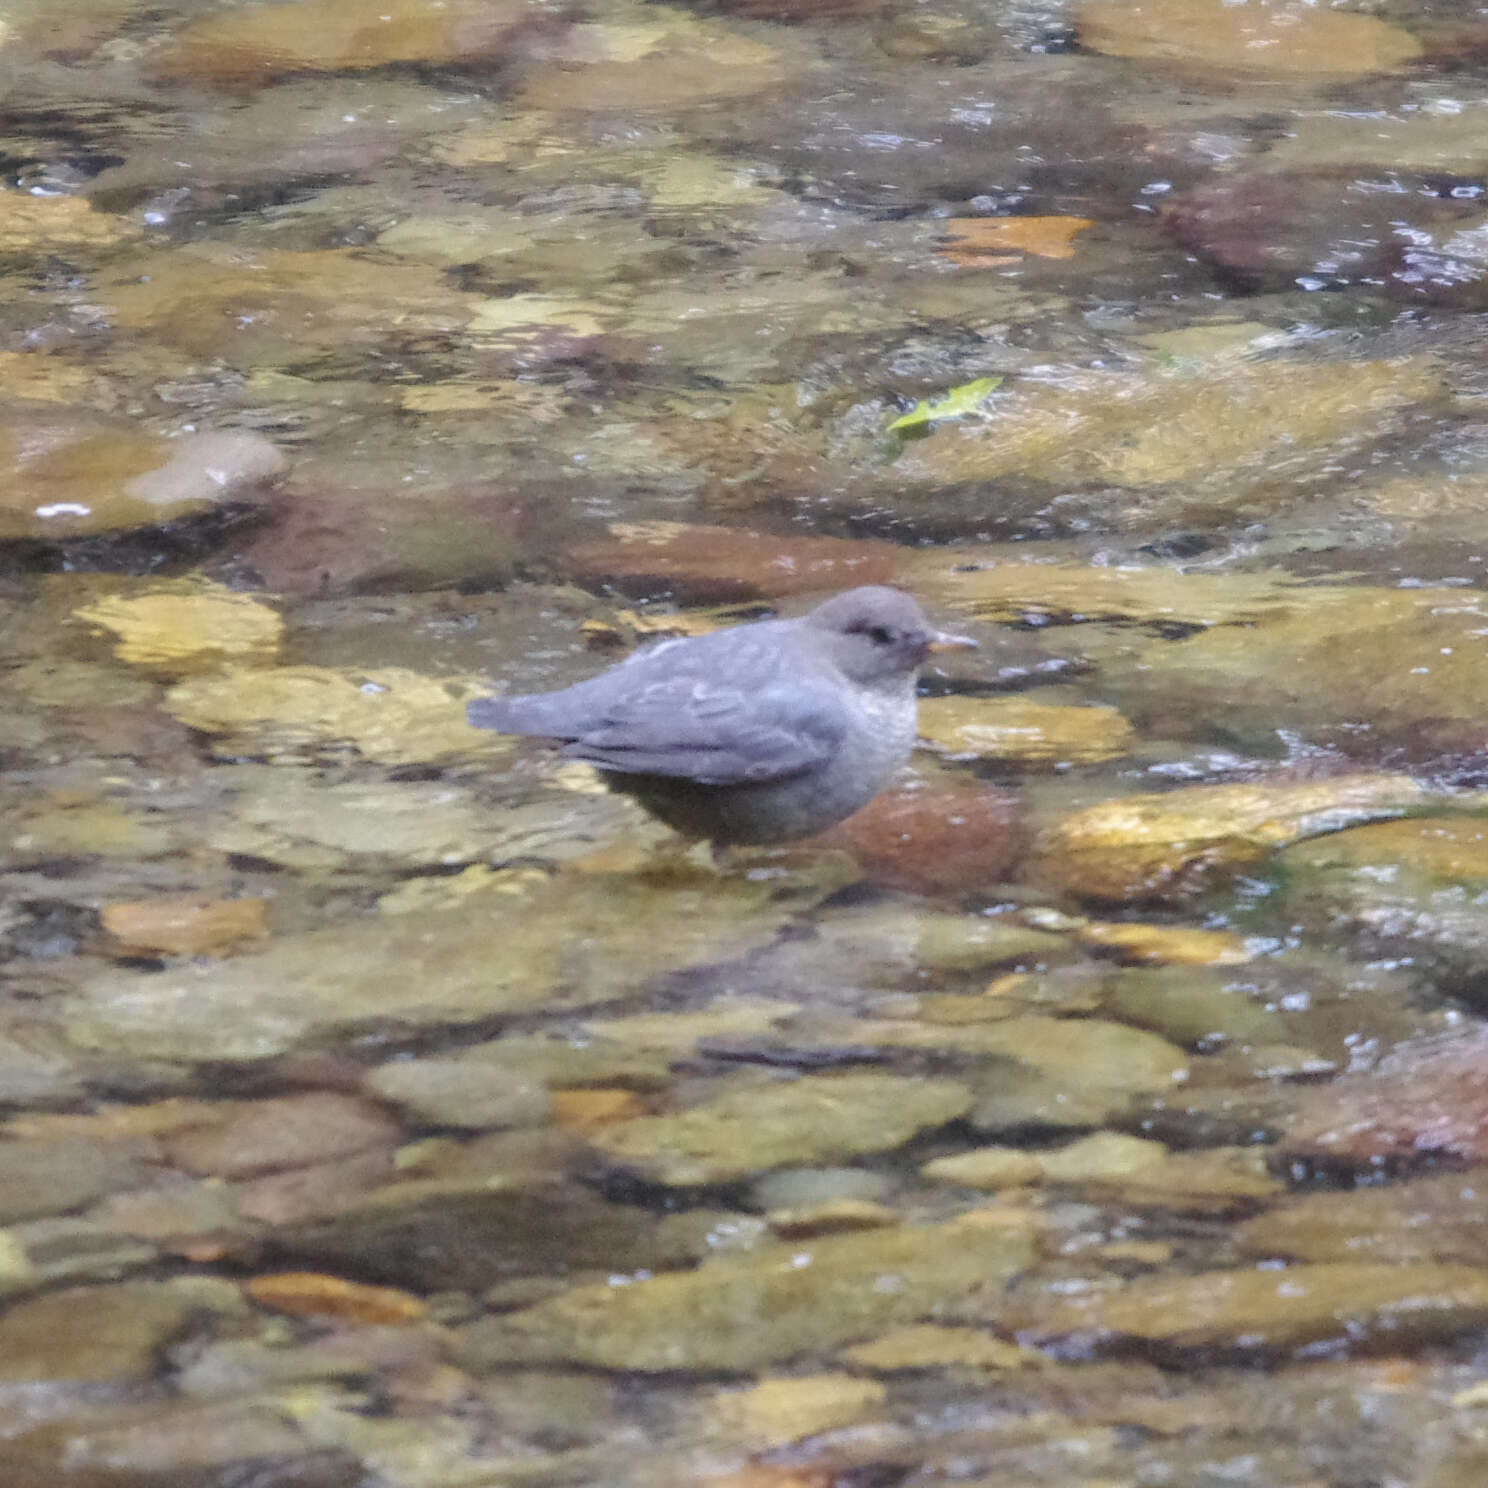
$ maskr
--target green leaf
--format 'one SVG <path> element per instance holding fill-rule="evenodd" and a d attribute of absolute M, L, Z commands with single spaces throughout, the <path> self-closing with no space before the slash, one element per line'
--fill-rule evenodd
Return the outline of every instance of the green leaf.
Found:
<path fill-rule="evenodd" d="M 940 395 L 919 401 L 913 410 L 894 419 L 885 427 L 888 433 L 927 432 L 929 425 L 937 421 L 961 416 L 975 411 L 986 397 L 1002 384 L 1003 377 L 997 376 L 980 378 L 966 384 L 955 387 Z"/>

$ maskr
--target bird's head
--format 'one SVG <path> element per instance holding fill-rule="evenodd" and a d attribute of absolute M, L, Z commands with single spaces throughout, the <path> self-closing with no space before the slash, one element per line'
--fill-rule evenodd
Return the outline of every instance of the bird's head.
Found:
<path fill-rule="evenodd" d="M 864 685 L 892 682 L 913 674 L 932 650 L 977 646 L 970 638 L 935 631 L 912 597 L 899 590 L 881 586 L 865 586 L 836 595 L 806 615 L 805 623 L 826 636 L 833 660 L 845 676 Z"/>

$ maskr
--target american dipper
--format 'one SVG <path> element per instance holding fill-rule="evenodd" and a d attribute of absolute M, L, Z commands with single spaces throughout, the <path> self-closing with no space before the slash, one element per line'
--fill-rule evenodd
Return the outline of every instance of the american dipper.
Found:
<path fill-rule="evenodd" d="M 564 757 L 596 765 L 611 787 L 632 795 L 655 816 L 688 837 L 711 840 L 717 846 L 782 842 L 814 834 L 856 812 L 879 792 L 908 757 L 916 737 L 915 675 L 931 649 L 976 645 L 975 641 L 934 631 L 913 599 L 894 588 L 864 586 L 839 594 L 798 619 L 765 621 L 650 646 L 590 680 L 550 693 L 480 699 L 467 705 L 467 720 L 477 727 L 562 741 Z"/>

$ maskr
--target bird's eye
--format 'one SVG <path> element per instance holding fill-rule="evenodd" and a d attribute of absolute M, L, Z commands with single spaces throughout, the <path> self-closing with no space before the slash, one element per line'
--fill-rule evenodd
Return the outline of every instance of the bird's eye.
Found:
<path fill-rule="evenodd" d="M 890 628 L 882 625 L 874 625 L 867 630 L 867 635 L 875 644 L 884 645 L 892 644 L 895 638 L 894 633 Z"/>

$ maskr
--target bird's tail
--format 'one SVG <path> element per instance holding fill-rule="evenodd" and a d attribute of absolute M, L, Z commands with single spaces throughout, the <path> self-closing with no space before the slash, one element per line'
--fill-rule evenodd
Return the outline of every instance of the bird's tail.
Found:
<path fill-rule="evenodd" d="M 474 700 L 467 705 L 466 714 L 468 723 L 474 727 L 514 734 L 559 738 L 566 732 L 552 715 L 543 695 L 520 695 L 512 697 L 491 697 Z"/>

